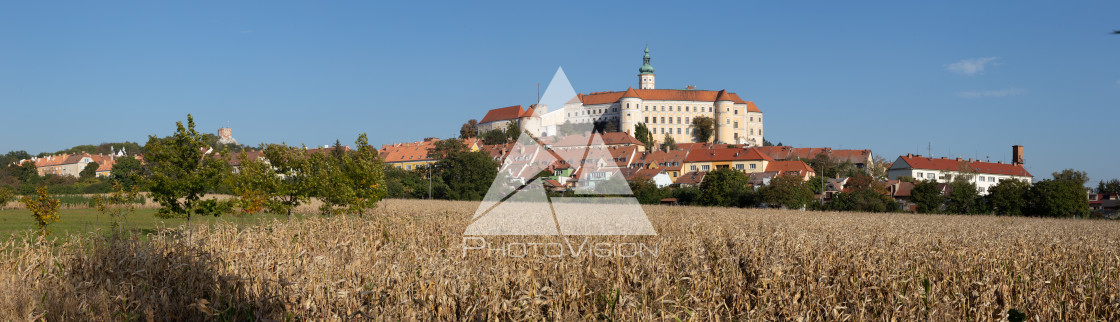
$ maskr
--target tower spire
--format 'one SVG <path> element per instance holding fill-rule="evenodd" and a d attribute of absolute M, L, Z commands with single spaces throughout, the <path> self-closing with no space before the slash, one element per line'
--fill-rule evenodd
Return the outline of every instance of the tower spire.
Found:
<path fill-rule="evenodd" d="M 651 57 L 650 59 L 648 44 L 644 48 L 643 65 L 639 69 L 639 89 L 654 89 L 654 69 L 650 63 Z"/>

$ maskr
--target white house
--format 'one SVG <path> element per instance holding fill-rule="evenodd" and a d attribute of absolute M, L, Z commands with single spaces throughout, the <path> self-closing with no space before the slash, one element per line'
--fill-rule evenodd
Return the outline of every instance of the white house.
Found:
<path fill-rule="evenodd" d="M 955 178 L 962 176 L 977 186 L 978 192 L 982 195 L 986 195 L 991 187 L 1004 180 L 1019 180 L 1032 184 L 1033 176 L 1018 162 L 1012 164 L 983 162 L 959 158 L 954 159 L 922 157 L 921 155 L 908 155 L 898 157 L 888 170 L 888 177 L 893 180 L 897 180 L 900 176 L 909 176 L 919 180 L 933 180 L 939 183 L 950 183 Z"/>

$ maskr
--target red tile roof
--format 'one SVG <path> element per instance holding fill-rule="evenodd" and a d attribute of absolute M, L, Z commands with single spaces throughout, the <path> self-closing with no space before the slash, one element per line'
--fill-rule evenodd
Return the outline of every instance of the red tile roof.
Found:
<path fill-rule="evenodd" d="M 971 162 L 954 159 L 921 157 L 917 156 L 900 156 L 899 158 L 914 169 L 920 169 L 950 171 L 959 171 L 963 168 L 968 168 L 979 173 L 1034 177 L 1020 165 L 972 161 Z"/>
<path fill-rule="evenodd" d="M 805 163 L 801 161 L 772 161 L 767 163 L 765 172 L 776 172 L 780 175 L 790 172 L 795 172 L 801 175 L 805 175 L 806 173 L 813 172 L 813 169 Z"/>
<path fill-rule="evenodd" d="M 701 162 L 724 161 L 736 161 L 759 160 L 774 161 L 774 159 L 766 155 L 761 153 L 755 148 L 742 149 L 740 148 L 718 148 L 714 149 L 695 149 L 690 152 L 685 160 L 688 162 Z"/>
<path fill-rule="evenodd" d="M 482 120 L 478 123 L 484 123 L 517 119 L 523 116 L 531 115 L 531 111 L 524 110 L 521 105 L 514 105 L 516 106 L 511 106 L 489 110 Z"/>
<path fill-rule="evenodd" d="M 706 174 L 706 172 L 693 171 L 684 174 L 677 178 L 675 182 L 677 184 L 696 185 L 701 184 Z"/>
<path fill-rule="evenodd" d="M 748 104 L 748 111 L 757 112 L 761 112 L 753 102 L 744 101 L 736 94 L 722 90 L 718 91 L 700 90 L 664 89 L 637 89 L 629 88 L 625 91 L 613 92 L 596 92 L 588 94 L 580 94 L 577 96 L 584 105 L 589 105 L 608 104 L 617 102 L 624 97 L 636 97 L 646 100 L 679 101 L 693 101 L 714 102 L 718 100 L 728 100 L 738 104 Z"/>

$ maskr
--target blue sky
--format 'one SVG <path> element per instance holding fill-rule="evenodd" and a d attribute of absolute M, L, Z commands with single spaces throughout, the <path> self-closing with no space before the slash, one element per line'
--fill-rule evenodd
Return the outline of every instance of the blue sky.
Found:
<path fill-rule="evenodd" d="M 21 2 L 0 3 L 0 150 L 54 151 L 76 145 L 130 140 L 144 142 L 149 134 L 167 135 L 191 112 L 202 131 L 213 132 L 228 123 L 241 143 L 281 142 L 314 145 L 351 141 L 365 131 L 374 145 L 456 135 L 460 124 L 493 108 L 531 103 L 561 65 L 577 92 L 620 90 L 636 85 L 642 47 L 648 42 L 659 88 L 728 89 L 757 104 L 765 112 L 767 140 L 798 146 L 869 149 L 890 159 L 909 152 L 932 155 L 1010 161 L 1011 144 L 1025 145 L 1027 168 L 1039 179 L 1065 167 L 1087 171 L 1094 180 L 1120 177 L 1115 140 L 1120 99 L 1120 35 L 1109 34 L 1120 27 L 1117 2 L 845 2 L 812 4 L 783 2 L 478 2 L 420 3 L 338 2 Z"/>

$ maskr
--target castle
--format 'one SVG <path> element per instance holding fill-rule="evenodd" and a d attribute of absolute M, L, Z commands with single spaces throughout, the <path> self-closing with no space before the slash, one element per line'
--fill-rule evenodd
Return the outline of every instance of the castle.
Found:
<path fill-rule="evenodd" d="M 667 134 L 680 143 L 692 142 L 698 143 L 693 136 L 694 128 L 692 120 L 703 115 L 714 120 L 714 132 L 711 139 L 714 143 L 743 144 L 750 146 L 761 146 L 763 142 L 763 112 L 752 102 L 744 100 L 735 93 L 724 90 L 699 90 L 692 86 L 681 89 L 657 89 L 655 85 L 656 78 L 647 45 L 639 71 L 637 90 L 631 87 L 623 91 L 594 92 L 589 94 L 579 94 L 560 109 L 550 112 L 546 105 L 535 105 L 525 110 L 520 110 L 520 106 L 492 110 L 479 125 L 480 134 L 486 129 L 495 129 L 509 122 L 517 122 L 524 129 L 538 136 L 556 135 L 560 125 L 569 122 L 576 124 L 596 123 L 611 124 L 612 129 L 633 135 L 637 125 L 643 122 L 653 135 L 654 140 L 661 141 Z"/>

